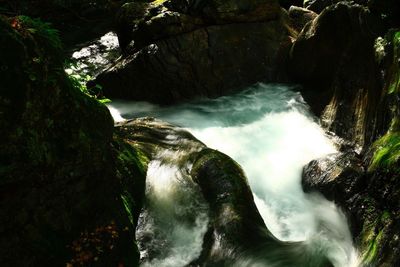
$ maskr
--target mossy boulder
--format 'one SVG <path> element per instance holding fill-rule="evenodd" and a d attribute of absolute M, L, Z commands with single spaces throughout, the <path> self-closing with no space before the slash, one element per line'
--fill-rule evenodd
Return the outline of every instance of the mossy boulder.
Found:
<path fill-rule="evenodd" d="M 138 214 L 140 207 L 140 194 L 135 192 L 143 192 L 144 177 L 143 168 L 134 160 L 139 158 L 135 149 L 122 141 L 113 141 L 113 121 L 107 108 L 96 100 L 81 92 L 66 75 L 63 68 L 62 48 L 56 32 L 43 22 L 26 17 L 0 18 L 0 75 L 2 83 L 0 89 L 0 126 L 2 130 L 0 136 L 0 221 L 1 247 L 0 266 L 64 266 L 68 263 L 73 265 L 116 266 L 120 263 L 132 266 L 137 265 L 138 255 L 134 237 L 135 215 L 131 221 L 129 214 Z"/>
<path fill-rule="evenodd" d="M 210 206 L 210 227 L 204 239 L 202 254 L 196 263 L 204 261 L 204 266 L 255 266 L 259 265 L 266 266 L 304 266 L 327 267 L 333 266 L 326 254 L 312 251 L 306 242 L 283 242 L 274 237 L 265 225 L 264 220 L 260 215 L 254 202 L 253 196 L 246 177 L 240 166 L 225 154 L 215 150 L 205 148 L 198 153 L 194 159 L 191 176 L 199 185 Z"/>
<path fill-rule="evenodd" d="M 208 239 L 205 240 L 205 247 L 209 249 L 204 251 L 202 257 L 206 259 L 207 266 L 228 265 L 233 264 L 239 255 L 245 256 L 244 252 L 252 248 L 258 248 L 268 243 L 279 243 L 267 229 L 254 203 L 253 196 L 248 184 L 247 179 L 239 165 L 227 156 L 220 152 L 210 149 L 203 149 L 196 157 L 191 172 L 191 176 L 200 186 L 205 198 L 210 204 L 212 220 Z M 224 245 L 219 247 L 214 245 L 217 241 Z M 250 257 L 251 253 L 246 256 Z"/>

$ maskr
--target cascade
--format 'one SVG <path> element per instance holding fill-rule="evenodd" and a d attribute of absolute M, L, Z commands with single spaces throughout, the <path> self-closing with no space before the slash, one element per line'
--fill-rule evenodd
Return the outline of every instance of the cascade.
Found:
<path fill-rule="evenodd" d="M 336 152 L 334 145 L 325 134 L 309 111 L 306 103 L 293 85 L 271 84 L 258 84 L 234 95 L 221 97 L 216 99 L 202 99 L 170 107 L 163 107 L 143 102 L 135 102 L 113 101 L 109 107 L 115 119 L 149 116 L 155 117 L 185 128 L 201 141 L 211 148 L 217 149 L 235 159 L 243 168 L 248 178 L 257 207 L 269 230 L 281 241 L 305 243 L 311 254 L 326 256 L 335 267 L 353 267 L 359 265 L 357 252 L 352 243 L 352 239 L 345 216 L 335 205 L 316 193 L 306 195 L 301 188 L 301 174 L 303 166 L 313 159 Z M 174 224 L 175 229 L 160 229 L 169 235 L 172 248 L 177 254 L 182 253 L 180 263 L 168 264 L 172 258 L 169 254 L 157 262 L 146 266 L 184 266 L 195 256 L 199 254 L 201 249 L 201 236 L 206 230 L 207 219 L 206 208 L 199 199 L 198 195 L 188 202 L 189 207 L 184 207 L 179 199 L 188 195 L 176 197 L 177 181 L 181 181 L 185 194 L 194 194 L 188 188 L 197 188 L 189 183 L 190 179 L 182 179 L 182 168 L 170 164 L 177 155 L 173 153 L 168 155 L 157 155 L 157 159 L 150 164 L 147 176 L 147 198 L 163 204 L 155 209 L 162 212 L 150 220 L 143 213 L 139 222 L 138 235 L 140 244 L 140 237 L 147 227 L 153 227 L 150 223 L 144 224 L 159 216 L 166 216 L 168 223 Z M 189 228 L 185 228 L 185 218 L 180 223 L 177 218 L 170 218 L 166 212 L 172 208 L 170 215 L 174 213 L 172 201 L 178 203 L 175 208 L 187 210 L 197 205 L 195 209 L 201 211 L 196 218 L 189 219 L 192 223 Z M 189 257 L 184 242 L 193 243 L 195 253 Z M 253 264 L 241 262 L 242 266 L 264 266 L 259 262 Z M 162 156 L 169 158 L 169 164 L 161 164 Z M 146 245 L 143 241 L 143 252 Z"/>

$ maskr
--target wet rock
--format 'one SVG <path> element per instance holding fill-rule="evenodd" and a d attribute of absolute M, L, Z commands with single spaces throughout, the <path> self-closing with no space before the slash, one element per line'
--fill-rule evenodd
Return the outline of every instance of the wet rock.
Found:
<path fill-rule="evenodd" d="M 397 223 L 399 214 L 398 211 L 398 201 L 393 201 L 399 194 L 400 185 L 398 181 L 398 175 L 390 171 L 386 171 L 368 172 L 360 158 L 353 152 L 348 152 L 332 155 L 322 159 L 312 161 L 304 169 L 302 181 L 303 187 L 306 192 L 315 191 L 321 192 L 329 199 L 334 200 L 338 205 L 344 209 L 350 220 L 351 229 L 356 243 L 359 248 L 363 264 L 377 266 L 394 266 L 399 263 L 400 255 L 398 247 L 400 243 L 398 237 L 400 233 L 400 225 Z"/>
<path fill-rule="evenodd" d="M 289 63 L 290 72 L 295 80 L 305 85 L 304 96 L 315 113 L 322 116 L 323 124 L 327 129 L 332 131 L 345 139 L 353 141 L 362 147 L 366 143 L 371 143 L 373 133 L 366 131 L 367 125 L 375 123 L 374 117 L 379 107 L 381 82 L 379 66 L 375 59 L 374 41 L 382 33 L 379 20 L 362 6 L 340 3 L 326 8 L 312 23 L 308 23 L 292 47 Z M 379 130 L 380 125 L 376 125 Z"/>
<path fill-rule="evenodd" d="M 324 194 L 329 200 L 333 200 L 341 202 L 340 199 L 351 198 L 359 189 L 364 171 L 362 161 L 356 153 L 350 150 L 349 152 L 334 154 L 324 158 L 311 161 L 304 169 L 302 181 L 303 188 L 307 192 L 313 191 L 318 191 Z"/>
<path fill-rule="evenodd" d="M 194 163 L 191 173 L 192 177 L 200 186 L 205 198 L 210 204 L 212 218 L 210 233 L 210 240 L 206 240 L 206 243 L 209 247 L 209 251 L 204 251 L 202 257 L 207 259 L 207 266 L 233 263 L 244 251 L 270 243 L 278 242 L 267 229 L 255 205 L 252 193 L 249 187 L 247 180 L 240 166 L 227 156 L 217 151 L 209 149 L 205 149 L 199 153 Z M 218 247 L 217 242 L 222 244 Z"/>
<path fill-rule="evenodd" d="M 357 244 L 360 248 L 363 264 L 367 266 L 395 266 L 400 263 L 399 238 L 400 233 L 399 216 L 399 196 L 400 192 L 399 167 L 400 157 L 394 148 L 399 145 L 398 135 L 400 130 L 398 122 L 400 106 L 398 95 L 400 91 L 398 82 L 399 66 L 398 62 L 400 45 L 398 30 L 390 30 L 384 38 L 377 39 L 375 46 L 377 61 L 381 63 L 384 82 L 382 86 L 378 88 L 379 98 L 373 100 L 379 103 L 380 107 L 376 113 L 374 122 L 366 124 L 365 131 L 376 134 L 374 138 L 366 143 L 363 151 L 356 153 L 350 151 L 348 146 L 343 153 L 314 161 L 305 167 L 303 178 L 303 186 L 307 191 L 312 190 L 320 191 L 329 198 L 334 200 L 350 215 L 352 232 Z M 355 127 L 341 116 L 339 120 L 346 127 Z M 374 112 L 374 110 L 367 106 L 365 112 Z M 379 130 L 378 125 L 387 125 Z M 360 108 L 354 105 L 353 109 Z"/>

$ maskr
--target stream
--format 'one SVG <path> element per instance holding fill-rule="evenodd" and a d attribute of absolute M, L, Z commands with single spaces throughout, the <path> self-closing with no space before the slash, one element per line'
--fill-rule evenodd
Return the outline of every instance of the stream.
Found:
<path fill-rule="evenodd" d="M 108 107 L 116 121 L 137 117 L 152 116 L 185 128 L 201 141 L 211 148 L 216 149 L 230 156 L 242 166 L 248 178 L 257 207 L 269 230 L 281 241 L 300 241 L 308 246 L 314 253 L 326 256 L 335 267 L 354 267 L 360 265 L 358 254 L 352 243 L 352 239 L 345 216 L 335 205 L 316 193 L 305 194 L 301 187 L 301 174 L 303 166 L 311 160 L 336 152 L 335 147 L 325 134 L 311 114 L 306 103 L 293 85 L 259 83 L 239 93 L 214 99 L 201 99 L 187 103 L 168 107 L 164 107 L 144 102 L 113 101 Z M 137 232 L 142 259 L 142 266 L 187 266 L 200 255 L 202 242 L 208 220 L 207 208 L 199 197 L 192 197 L 190 202 L 181 200 L 190 197 L 176 190 L 176 185 L 182 181 L 182 172 L 170 162 L 166 165 L 161 165 L 158 159 L 151 161 L 148 171 L 146 195 L 154 205 L 141 215 Z M 156 251 L 160 243 L 168 247 L 167 252 L 150 257 L 149 251 Z M 178 218 L 191 215 L 195 209 L 197 215 L 187 222 L 180 222 Z M 266 264 L 258 263 L 245 266 L 276 266 L 270 263 Z M 141 240 L 145 230 L 153 234 Z M 176 206 L 172 208 L 173 202 L 177 199 Z M 186 185 L 191 179 L 186 179 Z"/>

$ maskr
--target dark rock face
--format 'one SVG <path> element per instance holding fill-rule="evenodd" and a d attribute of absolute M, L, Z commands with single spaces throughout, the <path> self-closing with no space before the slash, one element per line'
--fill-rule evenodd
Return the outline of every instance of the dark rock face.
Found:
<path fill-rule="evenodd" d="M 329 130 L 333 131 L 340 136 L 353 141 L 361 146 L 372 141 L 376 133 L 367 130 L 367 125 L 376 124 L 376 131 L 384 127 L 376 122 L 375 117 L 380 107 L 381 81 L 379 65 L 375 60 L 374 42 L 381 31 L 378 19 L 362 6 L 339 3 L 326 9 L 311 23 L 306 26 L 292 47 L 289 63 L 290 72 L 295 80 L 305 84 L 304 95 L 315 113 L 322 115 L 323 125 Z M 385 125 L 384 120 L 379 123 Z"/>
<path fill-rule="evenodd" d="M 317 13 L 322 12 L 325 8 L 336 4 L 340 2 L 354 3 L 357 4 L 362 5 L 369 8 L 372 13 L 382 18 L 387 28 L 394 27 L 398 27 L 400 22 L 400 7 L 396 0 L 388 0 L 384 1 L 376 0 L 304 0 L 304 7 Z"/>
<path fill-rule="evenodd" d="M 1 129 L 0 148 L 0 221 L 1 247 L 0 266 L 65 266 L 68 262 L 74 265 L 115 266 L 121 263 L 133 266 L 137 264 L 138 256 L 134 236 L 135 222 L 130 220 L 128 215 L 137 216 L 141 201 L 139 192 L 143 192 L 144 171 L 135 164 L 125 162 L 126 157 L 137 158 L 136 150 L 118 139 L 113 140 L 113 121 L 106 107 L 78 90 L 66 76 L 63 70 L 60 45 L 58 38 L 52 29 L 40 22 L 26 17 L 19 17 L 8 19 L 0 17 L 0 44 L 1 48 L 0 65 L 1 88 L 0 93 L 0 125 Z M 134 196 L 130 200 L 123 202 L 122 197 L 130 194 Z"/>
<path fill-rule="evenodd" d="M 303 8 L 295 6 L 291 6 L 288 11 L 289 16 L 292 21 L 291 25 L 292 25 L 294 29 L 298 32 L 301 32 L 305 25 L 309 22 L 313 20 L 317 17 L 316 13 L 310 10 Z"/>
<path fill-rule="evenodd" d="M 363 90 L 356 87 L 348 87 L 353 93 L 334 97 L 348 103 L 355 100 L 352 96 L 363 95 L 363 101 L 354 104 L 350 107 L 345 105 L 338 105 L 337 111 L 342 112 L 346 111 L 361 114 L 364 118 L 368 118 L 365 114 L 373 113 L 375 117 L 364 126 L 362 133 L 372 138 L 364 141 L 364 149 L 355 153 L 348 148 L 342 153 L 314 161 L 304 168 L 303 185 L 306 191 L 315 190 L 320 191 L 329 198 L 339 203 L 350 215 L 353 234 L 360 249 L 363 262 L 365 266 L 396 266 L 400 264 L 400 250 L 399 197 L 400 187 L 399 172 L 400 157 L 398 148 L 400 144 L 399 132 L 400 128 L 398 123 L 400 106 L 399 95 L 399 77 L 400 34 L 398 30 L 391 30 L 386 35 L 385 39 L 379 37 L 375 43 L 376 59 L 380 66 L 383 80 L 381 86 L 376 88 L 377 93 L 363 94 Z M 345 128 L 358 126 L 354 117 L 345 117 L 335 112 L 330 115 L 336 116 L 335 120 Z M 379 107 L 368 105 L 364 103 L 378 103 Z"/>
<path fill-rule="evenodd" d="M 303 5 L 303 0 L 279 0 L 279 4 L 282 5 L 280 6 L 288 10 L 291 6 L 302 7 Z"/>
<path fill-rule="evenodd" d="M 113 98 L 126 98 L 168 104 L 199 96 L 215 97 L 260 81 L 276 81 L 285 80 L 284 63 L 288 49 L 291 44 L 287 28 L 281 20 L 279 6 L 276 1 L 247 1 L 232 1 L 213 1 L 183 8 L 176 6 L 176 1 L 168 1 L 158 5 L 146 3 L 131 3 L 124 6 L 118 17 L 118 35 L 121 47 L 126 55 L 111 68 L 98 76 L 92 85 L 99 84 L 104 88 L 105 96 Z"/>
<path fill-rule="evenodd" d="M 345 1 L 341 0 L 305 0 L 304 3 L 304 7 L 317 13 L 319 13 L 323 11 L 326 7 L 333 5 L 339 2 L 349 2 L 356 3 L 362 5 L 366 5 L 368 1 L 369 0 L 349 0 Z"/>
<path fill-rule="evenodd" d="M 95 82 L 103 86 L 106 97 L 119 98 L 126 98 L 149 101 L 164 104 L 168 104 L 198 96 L 215 97 L 241 87 L 265 79 L 272 81 L 278 77 L 280 70 L 276 68 L 283 56 L 287 47 L 281 47 L 281 42 L 288 42 L 287 36 L 282 33 L 285 29 L 277 22 L 270 23 L 232 24 L 202 28 L 186 34 L 160 40 L 121 60 L 113 67 L 104 73 L 99 75 Z"/>
<path fill-rule="evenodd" d="M 119 37 L 121 49 L 125 50 L 127 45 L 134 40 L 134 48 L 138 49 L 155 41 L 163 38 L 185 33 L 190 32 L 196 29 L 217 24 L 240 23 L 275 20 L 279 18 L 280 14 L 280 6 L 276 0 L 254 0 L 250 1 L 236 0 L 220 1 L 216 0 L 208 1 L 194 1 L 168 0 L 167 1 L 149 2 L 131 2 L 123 5 L 116 17 L 116 30 Z"/>

